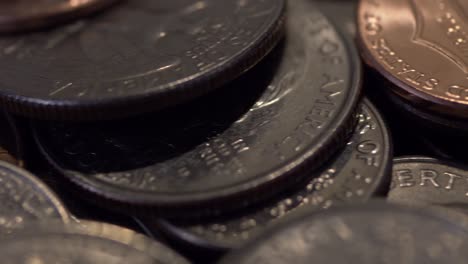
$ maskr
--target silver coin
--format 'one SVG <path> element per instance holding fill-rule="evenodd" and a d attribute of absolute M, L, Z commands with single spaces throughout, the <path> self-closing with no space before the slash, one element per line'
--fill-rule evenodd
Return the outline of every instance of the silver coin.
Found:
<path fill-rule="evenodd" d="M 273 227 L 261 236 L 245 245 L 242 249 L 233 252 L 219 263 L 252 264 L 264 263 L 273 264 L 293 263 L 297 264 L 322 263 L 345 264 L 353 263 L 370 264 L 404 263 L 411 264 L 432 264 L 455 263 L 460 264 L 468 262 L 468 230 L 465 226 L 457 224 L 459 220 L 466 222 L 466 216 L 459 215 L 455 218 L 453 214 L 449 216 L 433 210 L 393 206 L 382 203 L 372 203 L 358 207 L 353 206 L 316 213 L 309 211 L 298 213 L 294 218 Z"/>
<path fill-rule="evenodd" d="M 387 128 L 384 122 L 375 108 L 369 101 L 365 100 L 362 105 L 357 128 L 347 146 L 325 166 L 318 172 L 312 174 L 313 180 L 304 184 L 302 188 L 277 197 L 265 205 L 257 207 L 234 216 L 228 216 L 218 221 L 209 221 L 199 225 L 189 224 L 182 224 L 178 225 L 166 220 L 152 221 L 153 220 L 144 221 L 147 227 L 151 230 L 163 231 L 177 241 L 189 243 L 193 246 L 220 251 L 240 247 L 249 239 L 261 233 L 269 226 L 281 219 L 290 217 L 293 212 L 302 207 L 315 209 L 328 208 L 336 204 L 366 201 L 389 183 L 390 179 L 392 148 Z"/>
<path fill-rule="evenodd" d="M 402 157 L 394 160 L 393 173 L 391 189 L 388 195 L 388 201 L 398 203 L 409 205 L 433 205 L 457 207 L 468 207 L 467 199 L 468 193 L 468 170 L 464 166 L 450 163 L 427 157 Z"/>
<path fill-rule="evenodd" d="M 354 129 L 358 101 L 360 97 L 360 64 L 355 49 L 341 37 L 330 23 L 311 2 L 302 0 L 289 3 L 289 15 L 286 40 L 266 60 L 224 90 L 221 96 L 208 97 L 163 113 L 144 116 L 123 122 L 97 122 L 89 124 L 51 123 L 35 123 L 36 139 L 43 153 L 55 168 L 84 191 L 83 197 L 116 209 L 148 212 L 150 207 L 165 215 L 187 217 L 193 214 L 211 214 L 246 206 L 279 192 L 307 175 L 301 172 L 319 167 L 344 145 Z"/>
<path fill-rule="evenodd" d="M 34 176 L 28 172 L 0 160 L 0 235 L 7 235 L 26 224 L 37 221 L 45 221 L 53 219 L 58 219 L 65 223 L 69 222 L 70 218 L 69 214 L 65 207 L 56 195 L 43 183 Z"/>

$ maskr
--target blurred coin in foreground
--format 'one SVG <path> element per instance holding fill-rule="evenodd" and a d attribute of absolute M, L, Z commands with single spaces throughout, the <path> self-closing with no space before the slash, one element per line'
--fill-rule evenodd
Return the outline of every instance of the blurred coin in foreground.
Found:
<path fill-rule="evenodd" d="M 466 263 L 468 259 L 468 254 L 465 249 L 468 245 L 468 231 L 458 221 L 466 223 L 467 217 L 460 215 L 447 215 L 436 210 L 409 208 L 387 205 L 383 203 L 372 203 L 367 205 L 347 207 L 314 213 L 307 211 L 298 213 L 294 219 L 278 225 L 266 232 L 260 237 L 246 244 L 242 249 L 234 251 L 220 263 L 226 264 L 231 263 L 241 264 L 266 263 L 273 264 L 278 263 L 332 263 L 336 264 L 359 263 L 365 264 L 386 263 L 420 263 L 431 264 L 454 263 Z"/>
<path fill-rule="evenodd" d="M 118 0 L 12 0 L 14 1 L 7 0 L 5 1 L 0 1 L 0 33 L 10 33 L 41 29 L 46 27 L 55 26 L 74 20 L 101 10 L 108 7 Z"/>

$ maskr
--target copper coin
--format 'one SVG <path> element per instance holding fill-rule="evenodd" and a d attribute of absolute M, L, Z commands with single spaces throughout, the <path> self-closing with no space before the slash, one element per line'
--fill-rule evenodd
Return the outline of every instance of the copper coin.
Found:
<path fill-rule="evenodd" d="M 117 0 L 2 0 L 0 3 L 0 33 L 8 33 L 29 30 L 31 30 L 54 25 L 67 21 L 74 18 L 78 18 L 82 16 L 88 15 L 109 6 Z"/>
<path fill-rule="evenodd" d="M 419 0 L 361 0 L 358 12 L 359 41 L 361 45 L 363 56 L 369 65 L 376 69 L 394 83 L 398 93 L 420 105 L 447 114 L 468 117 L 468 1 L 460 0 L 439 0 L 435 1 Z"/>

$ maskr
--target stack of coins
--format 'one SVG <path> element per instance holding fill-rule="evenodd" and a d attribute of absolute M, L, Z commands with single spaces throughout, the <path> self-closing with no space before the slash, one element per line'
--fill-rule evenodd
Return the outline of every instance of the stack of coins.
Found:
<path fill-rule="evenodd" d="M 462 1 L 382 0 L 159 0 L 22 0 L 0 2 L 0 124 L 4 125 L 0 137 L 0 247 L 3 263 L 65 263 L 80 264 L 103 263 L 369 263 L 468 263 L 468 217 L 466 208 L 468 161 L 460 148 L 468 144 L 468 61 L 468 5 Z"/>

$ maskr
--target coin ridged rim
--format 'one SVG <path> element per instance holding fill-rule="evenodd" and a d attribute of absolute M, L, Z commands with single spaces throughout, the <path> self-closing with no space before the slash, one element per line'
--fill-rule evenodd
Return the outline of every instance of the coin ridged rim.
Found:
<path fill-rule="evenodd" d="M 44 183 L 35 176 L 29 172 L 21 168 L 15 166 L 9 163 L 0 160 L 0 170 L 4 169 L 8 170 L 14 174 L 12 175 L 17 175 L 23 179 L 21 180 L 27 182 L 31 188 L 38 190 L 42 194 L 48 198 L 47 203 L 51 203 L 57 211 L 60 216 L 60 219 L 66 224 L 71 221 L 71 216 L 65 205 L 63 203 L 53 190 L 51 189 Z"/>
<path fill-rule="evenodd" d="M 54 8 L 44 9 L 39 12 L 30 12 L 27 14 L 22 14 L 16 17 L 2 16 L 0 11 L 0 33 L 6 34 L 21 33 L 28 31 L 54 26 L 58 24 L 66 22 L 101 11 L 103 9 L 111 6 L 119 1 L 125 1 L 123 0 L 94 0 L 86 2 L 83 6 L 83 3 L 75 7 L 71 7 L 70 2 L 65 2 L 60 4 L 50 5 Z"/>
<path fill-rule="evenodd" d="M 362 25 L 363 21 L 360 15 L 365 13 L 365 0 L 359 0 L 356 19 L 357 29 L 356 42 L 358 45 L 362 59 L 367 65 L 375 70 L 382 75 L 393 84 L 389 89 L 393 89 L 397 93 L 404 93 L 415 96 L 424 101 L 424 105 L 430 104 L 433 109 L 443 114 L 449 113 L 452 115 L 460 117 L 468 118 L 468 101 L 465 103 L 461 103 L 454 99 L 436 95 L 421 91 L 421 90 L 406 83 L 394 75 L 391 71 L 387 70 L 377 58 L 373 55 L 371 50 L 364 39 L 365 34 L 364 34 Z"/>
<path fill-rule="evenodd" d="M 274 20 L 265 31 L 258 35 L 256 39 L 252 41 L 253 45 L 250 45 L 237 53 L 232 60 L 224 62 L 215 69 L 207 69 L 185 78 L 158 86 L 158 89 L 150 93 L 142 93 L 123 97 L 83 101 L 77 100 L 54 100 L 42 99 L 9 93 L 0 90 L 0 103 L 4 108 L 13 113 L 31 118 L 47 120 L 74 120 L 78 121 L 119 119 L 149 112 L 180 104 L 199 97 L 235 79 L 252 68 L 271 52 L 283 37 L 285 32 L 286 10 L 285 0 L 276 0 L 280 6 Z"/>
<path fill-rule="evenodd" d="M 151 191 L 141 192 L 126 190 L 108 185 L 100 184 L 99 189 L 95 187 L 96 180 L 91 179 L 85 175 L 77 175 L 73 173 L 65 173 L 63 168 L 42 142 L 38 127 L 33 125 L 34 137 L 41 152 L 49 163 L 70 183 L 87 193 L 83 198 L 106 207 L 111 207 L 115 210 L 133 213 L 139 215 L 162 215 L 172 217 L 187 217 L 217 214 L 221 211 L 231 211 L 245 207 L 250 204 L 265 200 L 278 192 L 275 187 L 280 186 L 284 189 L 295 184 L 305 177 L 308 177 L 306 173 L 318 168 L 342 147 L 354 131 L 359 109 L 359 101 L 361 97 L 362 67 L 357 51 L 348 38 L 344 37 L 340 31 L 317 9 L 318 14 L 330 24 L 332 30 L 344 47 L 344 54 L 349 60 L 349 68 L 348 72 L 350 80 L 347 87 L 348 97 L 333 122 L 330 123 L 328 132 L 323 132 L 321 137 L 301 155 L 282 167 L 266 173 L 261 177 L 232 186 L 219 188 L 208 192 L 202 192 L 179 194 L 152 193 Z"/>
<path fill-rule="evenodd" d="M 164 219 L 144 219 L 143 224 L 150 222 L 155 224 L 147 224 L 152 227 L 150 229 L 151 231 L 154 227 L 178 243 L 182 243 L 195 248 L 217 252 L 225 252 L 237 248 L 237 247 L 230 243 L 224 243 L 218 240 L 208 239 L 202 236 L 199 236 L 176 224 Z M 392 169 L 394 164 L 392 159 L 393 155 L 392 141 L 390 135 L 390 131 L 384 120 L 382 115 L 369 99 L 363 98 L 359 109 L 366 107 L 380 128 L 383 145 L 388 147 L 388 151 L 384 151 L 381 162 L 385 164 L 379 168 L 377 175 L 381 176 L 380 179 L 391 176 Z M 360 196 L 365 200 L 370 199 L 372 196 L 381 191 L 389 184 L 391 179 L 387 179 L 376 182 L 372 188 L 374 191 L 365 196 Z M 314 175 L 321 172 L 308 173 Z M 235 218 L 243 218 L 242 213 L 240 217 L 232 217 Z M 308 205 L 304 206 L 296 207 L 299 209 Z M 260 209 L 265 208 L 260 205 Z M 229 216 L 228 221 L 231 219 Z M 336 154 L 341 155 L 341 153 Z"/>

